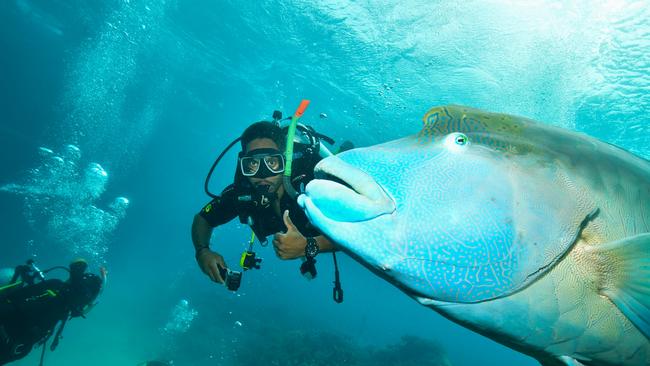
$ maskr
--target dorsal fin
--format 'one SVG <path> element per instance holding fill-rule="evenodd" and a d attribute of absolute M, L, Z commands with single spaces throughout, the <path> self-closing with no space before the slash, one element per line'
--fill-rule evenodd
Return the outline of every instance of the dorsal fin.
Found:
<path fill-rule="evenodd" d="M 537 122 L 520 117 L 504 114 L 490 112 L 463 106 L 451 105 L 449 106 L 440 106 L 431 108 L 423 117 L 423 128 L 418 134 L 419 141 L 424 142 L 434 140 L 438 137 L 444 136 L 455 132 L 460 132 L 470 136 L 473 142 L 489 146 L 499 151 L 503 151 L 523 153 L 531 150 L 533 146 L 520 137 L 528 124 L 538 125 Z"/>

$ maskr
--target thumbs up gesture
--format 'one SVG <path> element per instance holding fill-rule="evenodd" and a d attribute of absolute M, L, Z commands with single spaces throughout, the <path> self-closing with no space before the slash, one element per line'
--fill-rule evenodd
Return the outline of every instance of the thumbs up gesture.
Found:
<path fill-rule="evenodd" d="M 283 220 L 287 229 L 285 233 L 278 232 L 274 235 L 273 244 L 277 256 L 282 259 L 293 259 L 304 256 L 306 243 L 306 239 L 294 225 L 289 216 L 289 211 L 285 209 L 283 216 Z"/>

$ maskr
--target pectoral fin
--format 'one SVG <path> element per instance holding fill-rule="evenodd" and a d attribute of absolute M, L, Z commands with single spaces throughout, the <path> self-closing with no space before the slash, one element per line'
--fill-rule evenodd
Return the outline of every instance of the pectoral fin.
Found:
<path fill-rule="evenodd" d="M 598 254 L 599 259 L 598 264 L 603 276 L 601 293 L 609 298 L 619 309 L 646 337 L 650 339 L 650 233 L 645 233 L 598 246 L 589 247 Z"/>

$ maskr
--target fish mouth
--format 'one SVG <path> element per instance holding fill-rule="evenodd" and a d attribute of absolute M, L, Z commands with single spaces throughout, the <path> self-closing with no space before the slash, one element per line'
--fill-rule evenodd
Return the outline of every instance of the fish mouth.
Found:
<path fill-rule="evenodd" d="M 298 203 L 317 226 L 324 221 L 353 222 L 367 221 L 382 215 L 389 214 L 395 211 L 395 202 L 373 178 L 361 169 L 345 162 L 338 157 L 333 156 L 321 160 L 314 169 L 315 179 L 308 183 L 303 195 L 299 196 Z"/>

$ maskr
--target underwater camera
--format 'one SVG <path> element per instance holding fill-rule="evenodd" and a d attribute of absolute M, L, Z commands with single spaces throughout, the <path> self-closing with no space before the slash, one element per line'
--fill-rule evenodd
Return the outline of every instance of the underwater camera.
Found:
<path fill-rule="evenodd" d="M 224 281 L 225 286 L 231 291 L 237 291 L 240 286 L 241 282 L 242 272 L 237 271 L 233 271 L 227 268 L 224 268 L 219 265 L 218 266 L 221 276 Z"/>

